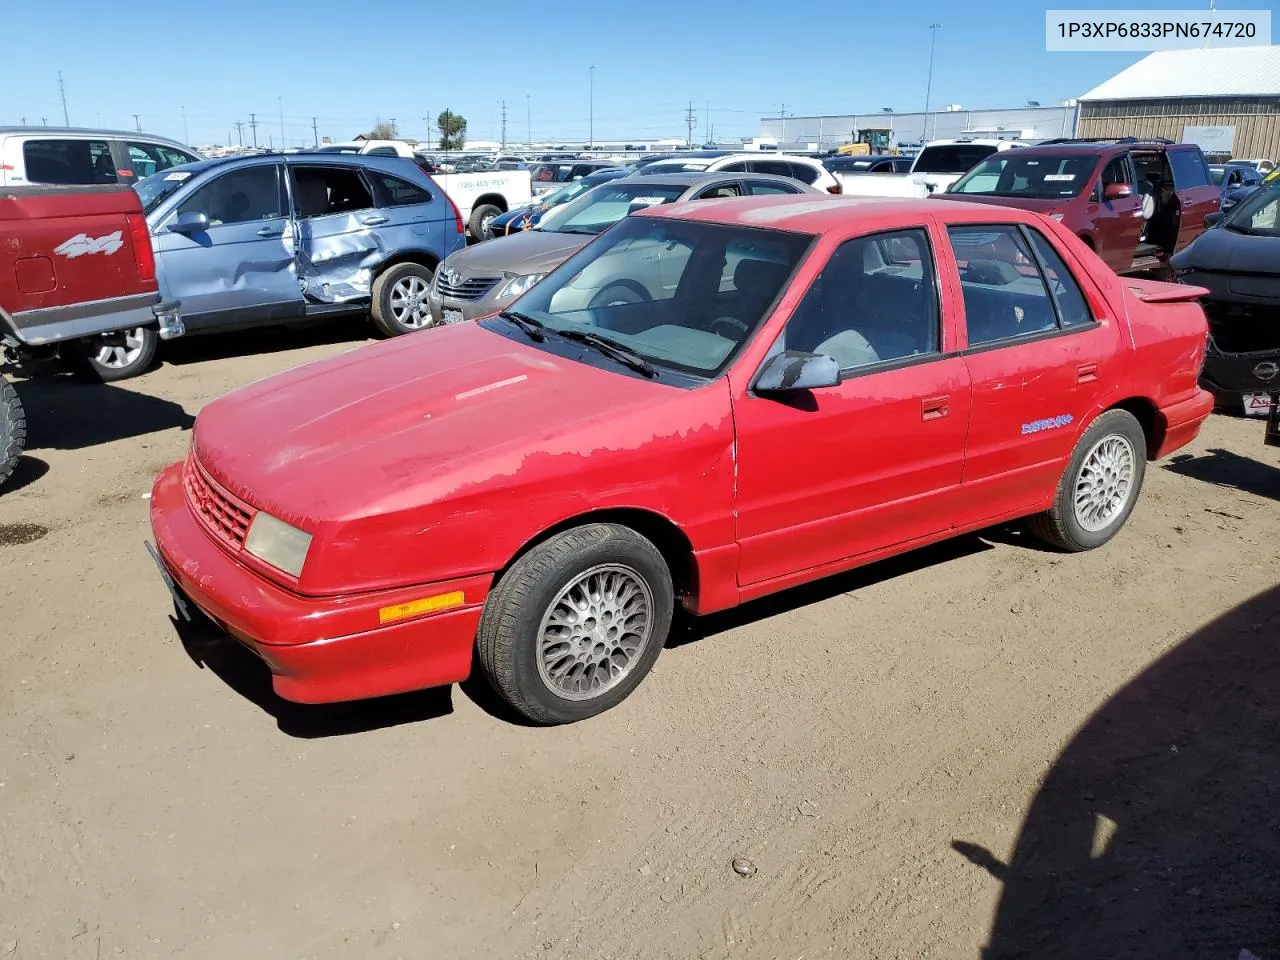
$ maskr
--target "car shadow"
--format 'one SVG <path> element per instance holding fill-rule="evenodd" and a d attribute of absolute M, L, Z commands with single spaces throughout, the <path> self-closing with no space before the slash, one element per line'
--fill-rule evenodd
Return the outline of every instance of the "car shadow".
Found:
<path fill-rule="evenodd" d="M 1280 585 L 1258 595 L 1189 636 L 1107 700 L 1061 752 L 1034 799 L 1008 865 L 983 847 L 958 837 L 952 849 L 1004 883 L 984 957 L 988 960 L 1115 957 L 1280 958 L 1280 663 Z"/>
<path fill-rule="evenodd" d="M 173 622 L 185 651 L 198 666 L 208 669 L 230 688 L 274 718 L 280 731 L 289 736 L 301 739 L 317 739 L 362 733 L 404 724 L 412 724 L 445 716 L 453 712 L 451 687 L 443 687 L 393 696 L 341 703 L 314 705 L 294 703 L 277 696 L 272 687 L 270 671 L 264 663 L 208 619 L 193 610 L 191 622 L 175 616 Z"/>
<path fill-rule="evenodd" d="M 678 610 L 666 645 L 667 649 L 683 646 L 757 621 L 766 619 L 913 572 L 993 549 L 981 535 L 966 535 L 908 552 L 844 573 L 831 576 L 750 602 L 723 612 L 699 618 Z"/>
<path fill-rule="evenodd" d="M 302 321 L 297 327 L 274 326 L 187 336 L 162 343 L 157 353 L 160 363 L 181 366 L 217 360 L 275 353 L 312 347 L 350 343 L 357 345 L 373 338 L 374 328 L 364 315 L 343 315 L 336 317 Z"/>
<path fill-rule="evenodd" d="M 27 450 L 51 449 L 76 450 L 176 428 L 186 431 L 192 427 L 195 418 L 178 403 L 110 384 L 82 382 L 70 375 L 37 377 L 17 383 L 17 391 L 27 414 Z"/>
<path fill-rule="evenodd" d="M 49 472 L 50 467 L 44 460 L 24 454 L 18 461 L 9 477 L 0 488 L 0 495 L 15 492 L 38 481 Z"/>
<path fill-rule="evenodd" d="M 1188 454 L 1174 457 L 1164 467 L 1167 471 L 1219 486 L 1234 488 L 1247 493 L 1280 501 L 1280 468 L 1224 449 L 1210 449 L 1205 455 L 1197 456 Z M 1259 435 L 1259 449 L 1270 450 L 1275 448 L 1263 447 Z"/>

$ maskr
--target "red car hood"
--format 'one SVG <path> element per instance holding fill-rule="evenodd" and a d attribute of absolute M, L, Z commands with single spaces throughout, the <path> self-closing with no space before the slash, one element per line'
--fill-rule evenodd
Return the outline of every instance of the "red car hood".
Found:
<path fill-rule="evenodd" d="M 444 499 L 460 489 L 516 474 L 528 452 L 553 450 L 570 441 L 571 426 L 606 420 L 616 429 L 623 410 L 680 396 L 684 391 L 556 357 L 468 323 L 440 328 L 357 350 L 257 382 L 214 401 L 198 414 L 194 444 L 201 463 L 221 484 L 252 505 L 309 530 L 323 522 L 374 516 Z"/>
<path fill-rule="evenodd" d="M 934 194 L 934 198 L 965 202 L 1011 207 L 1048 215 L 1055 212 L 1065 212 L 1073 198 L 1047 199 L 1006 197 L 985 195 L 948 193 L 950 194 Z"/>

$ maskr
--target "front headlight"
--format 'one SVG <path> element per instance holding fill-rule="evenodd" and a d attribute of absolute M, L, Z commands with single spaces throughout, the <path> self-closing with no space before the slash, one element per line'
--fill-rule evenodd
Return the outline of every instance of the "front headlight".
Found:
<path fill-rule="evenodd" d="M 533 286 L 546 276 L 545 272 L 513 277 L 501 288 L 498 295 L 500 299 L 518 297 L 529 290 Z"/>
<path fill-rule="evenodd" d="M 312 539 L 311 535 L 282 521 L 268 513 L 259 511 L 251 524 L 245 542 L 245 550 L 249 553 L 274 567 L 295 577 L 300 576 Z"/>

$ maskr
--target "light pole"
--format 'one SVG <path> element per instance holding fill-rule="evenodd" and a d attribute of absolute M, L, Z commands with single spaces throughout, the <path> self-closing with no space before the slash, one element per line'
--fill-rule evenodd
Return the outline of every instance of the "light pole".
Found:
<path fill-rule="evenodd" d="M 594 148 L 594 71 L 597 68 L 593 65 L 589 67 L 589 148 Z"/>
<path fill-rule="evenodd" d="M 927 78 L 926 95 L 922 133 L 922 143 L 928 140 L 927 132 L 929 117 L 929 112 L 934 54 L 936 43 L 936 31 L 941 28 L 941 23 L 934 23 L 929 25 L 931 36 L 930 54 Z"/>

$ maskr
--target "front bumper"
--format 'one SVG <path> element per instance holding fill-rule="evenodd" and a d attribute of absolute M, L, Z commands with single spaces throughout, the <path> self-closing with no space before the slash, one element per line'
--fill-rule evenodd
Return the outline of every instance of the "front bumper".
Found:
<path fill-rule="evenodd" d="M 476 630 L 491 577 L 487 576 L 367 594 L 327 598 L 307 598 L 275 585 L 240 563 L 207 534 L 187 505 L 180 462 L 164 469 L 154 484 L 151 502 L 151 524 L 160 558 L 179 590 L 207 616 L 262 659 L 271 671 L 274 691 L 285 699 L 306 704 L 354 700 L 412 691 L 461 681 L 469 675 Z M 462 591 L 465 603 L 446 611 L 380 626 L 379 610 L 421 597 Z"/>
<path fill-rule="evenodd" d="M 477 300 L 464 300 L 442 297 L 433 289 L 427 298 L 433 321 L 437 324 L 445 322 L 445 310 L 460 311 L 463 321 L 474 320 L 497 313 L 513 302 L 515 298 L 509 297 L 501 298 L 496 295 L 496 288 Z"/>

